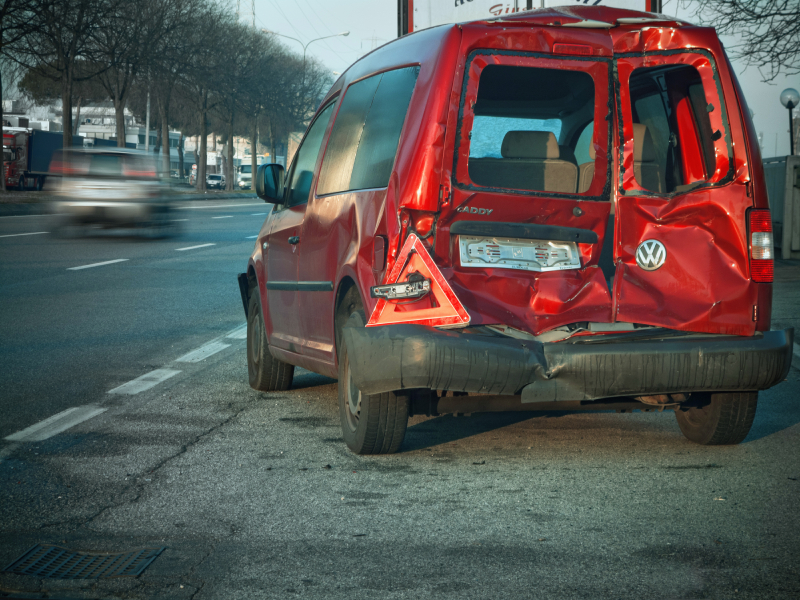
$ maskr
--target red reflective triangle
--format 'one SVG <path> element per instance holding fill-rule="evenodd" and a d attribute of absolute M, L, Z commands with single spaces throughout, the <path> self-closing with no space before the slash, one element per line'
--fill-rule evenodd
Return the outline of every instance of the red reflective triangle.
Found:
<path fill-rule="evenodd" d="M 393 300 L 379 299 L 367 324 L 367 327 L 403 323 L 410 323 L 438 327 L 462 327 L 469 324 L 470 317 L 437 267 L 419 238 L 413 232 L 406 240 L 385 284 L 393 284 L 399 281 L 406 281 L 410 273 L 417 272 L 431 281 L 431 291 L 425 297 L 415 300 Z"/>

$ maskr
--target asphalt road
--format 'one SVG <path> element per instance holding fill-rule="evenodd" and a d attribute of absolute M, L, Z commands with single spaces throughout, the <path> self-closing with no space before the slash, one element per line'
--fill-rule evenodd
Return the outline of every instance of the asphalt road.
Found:
<path fill-rule="evenodd" d="M 185 234 L 178 240 L 142 241 L 126 235 L 104 234 L 64 241 L 41 235 L 0 237 L 0 412 L 0 438 L 11 436 L 76 406 L 51 429 L 77 415 L 75 425 L 39 441 L 35 431 L 24 440 L 0 440 L 0 569 L 37 544 L 52 544 L 82 552 L 119 552 L 148 548 L 166 548 L 139 577 L 68 581 L 0 572 L 0 598 L 293 598 L 800 598 L 800 371 L 793 368 L 785 382 L 761 395 L 755 424 L 745 443 L 732 447 L 701 447 L 684 440 L 671 413 L 545 413 L 412 419 L 402 452 L 389 457 L 356 457 L 340 439 L 335 381 L 300 370 L 289 392 L 262 394 L 247 386 L 243 314 L 235 276 L 243 267 L 267 208 L 253 199 L 249 207 L 236 201 L 187 205 Z M 792 265 L 777 265 L 776 323 L 794 323 L 800 303 L 800 286 Z M 0 217 L 0 236 L 46 231 L 45 220 Z M 154 371 L 173 375 L 136 394 L 107 393 Z M 124 258 L 128 261 L 74 271 L 69 268 Z"/>

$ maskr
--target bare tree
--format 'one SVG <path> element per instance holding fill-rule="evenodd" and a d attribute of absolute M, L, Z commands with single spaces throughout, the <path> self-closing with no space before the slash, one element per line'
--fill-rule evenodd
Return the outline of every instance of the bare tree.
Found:
<path fill-rule="evenodd" d="M 715 27 L 719 34 L 736 36 L 738 42 L 727 47 L 732 57 L 742 60 L 746 65 L 756 66 L 765 81 L 772 81 L 781 73 L 790 75 L 800 73 L 800 0 L 682 0 L 681 5 L 695 9 L 695 16 L 701 23 Z"/>
<path fill-rule="evenodd" d="M 85 66 L 91 63 L 93 47 L 93 37 L 97 27 L 96 17 L 102 0 L 25 0 L 28 6 L 27 30 L 17 49 L 16 60 L 31 69 L 46 65 L 52 78 L 60 84 L 63 116 L 63 146 L 70 147 L 72 140 L 72 103 L 74 82 L 93 76 Z"/>

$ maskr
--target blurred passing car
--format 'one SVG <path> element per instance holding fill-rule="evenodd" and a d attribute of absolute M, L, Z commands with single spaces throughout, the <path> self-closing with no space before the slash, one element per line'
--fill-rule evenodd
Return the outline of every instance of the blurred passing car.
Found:
<path fill-rule="evenodd" d="M 158 175 L 154 157 L 144 152 L 131 149 L 115 148 L 69 148 L 54 155 L 50 168 L 51 174 L 60 178 L 52 190 L 56 198 L 52 206 L 54 218 L 54 234 L 64 234 L 67 228 L 85 225 L 93 225 L 107 228 L 116 227 L 139 227 L 161 236 L 176 235 L 178 223 L 173 219 L 171 203 L 166 193 L 168 188 Z"/>
<path fill-rule="evenodd" d="M 207 189 L 224 189 L 225 185 L 225 180 L 224 175 L 212 174 L 208 174 L 206 177 L 206 185 Z"/>

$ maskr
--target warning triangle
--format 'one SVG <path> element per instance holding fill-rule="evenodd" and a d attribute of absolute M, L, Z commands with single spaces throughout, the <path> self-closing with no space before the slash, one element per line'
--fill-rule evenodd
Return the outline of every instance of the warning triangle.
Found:
<path fill-rule="evenodd" d="M 379 299 L 366 327 L 405 323 L 419 324 L 436 327 L 462 327 L 469 324 L 470 317 L 434 262 L 420 239 L 413 232 L 407 239 L 384 285 L 407 281 L 411 273 L 418 273 L 423 277 L 430 280 L 430 292 L 421 298 L 411 300 L 403 299 L 393 300 Z"/>

